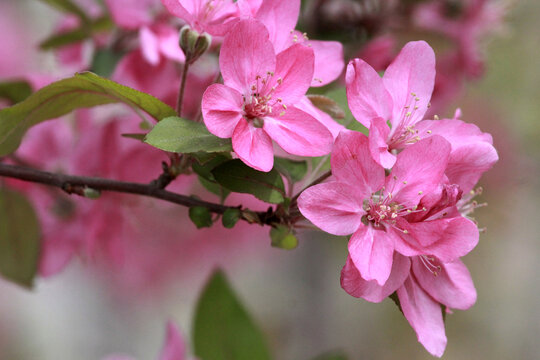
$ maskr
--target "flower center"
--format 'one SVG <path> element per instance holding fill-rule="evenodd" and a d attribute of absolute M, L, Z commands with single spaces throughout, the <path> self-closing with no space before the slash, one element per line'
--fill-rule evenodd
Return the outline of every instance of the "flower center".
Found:
<path fill-rule="evenodd" d="M 427 270 L 433 274 L 434 276 L 438 276 L 442 269 L 442 267 L 441 266 L 436 264 L 437 259 L 433 257 L 425 255 L 422 255 L 418 256 L 420 260 Z"/>
<path fill-rule="evenodd" d="M 395 149 L 402 149 L 408 145 L 414 144 L 421 139 L 419 132 L 415 127 L 415 124 L 422 120 L 420 111 L 418 111 L 419 107 L 418 103 L 421 99 L 413 92 L 408 95 L 406 104 L 403 108 L 398 121 L 396 127 L 391 130 L 388 143 L 390 150 Z M 432 131 L 428 131 L 429 134 Z"/>
<path fill-rule="evenodd" d="M 279 115 L 283 115 L 287 107 L 281 98 L 274 98 L 274 93 L 278 86 L 282 84 L 282 79 L 278 78 L 276 82 L 272 84 L 271 80 L 275 73 L 268 71 L 266 77 L 257 76 L 255 82 L 251 87 L 247 95 L 243 95 L 244 106 L 243 104 L 244 117 L 249 121 L 253 121 L 253 124 L 257 127 L 262 127 L 263 123 L 263 118 L 272 114 L 276 107 L 279 106 L 283 109 Z"/>

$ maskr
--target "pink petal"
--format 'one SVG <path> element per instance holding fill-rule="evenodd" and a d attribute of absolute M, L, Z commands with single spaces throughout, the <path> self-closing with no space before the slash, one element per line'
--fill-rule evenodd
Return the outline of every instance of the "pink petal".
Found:
<path fill-rule="evenodd" d="M 349 295 L 356 297 L 360 297 L 370 302 L 379 303 L 398 289 L 409 275 L 411 263 L 408 257 L 403 256 L 394 251 L 392 269 L 389 278 L 383 286 L 378 285 L 377 281 L 367 281 L 362 278 L 358 270 L 349 255 L 347 261 L 341 272 L 341 286 Z"/>
<path fill-rule="evenodd" d="M 270 1 L 263 1 L 261 6 L 257 12 L 256 19 L 262 22 L 266 27 L 270 35 L 270 39 L 277 54 L 286 48 L 291 32 L 295 27 L 298 20 L 300 9 L 300 0 L 272 0 Z"/>
<path fill-rule="evenodd" d="M 440 136 L 432 136 L 408 147 L 399 154 L 391 173 L 386 179 L 385 192 L 392 193 L 395 202 L 404 205 L 412 207 L 418 204 L 422 196 L 435 189 L 440 183 L 448 162 L 451 146 L 445 139 Z"/>
<path fill-rule="evenodd" d="M 299 209 L 304 216 L 314 224 L 326 232 L 336 235 L 347 235 L 356 231 L 361 224 L 361 218 L 365 213 L 363 209 L 363 198 L 357 195 L 355 188 L 343 183 L 337 182 L 329 182 L 310 187 L 302 192 L 298 200 L 298 205 Z"/>
<path fill-rule="evenodd" d="M 386 140 L 390 131 L 385 121 L 381 118 L 373 118 L 369 132 L 369 144 L 370 152 L 374 160 L 382 166 L 387 169 L 391 169 L 396 161 L 396 156 L 389 152 L 388 146 Z"/>
<path fill-rule="evenodd" d="M 323 86 L 337 79 L 341 74 L 345 65 L 343 55 L 343 46 L 340 42 L 332 41 L 324 41 L 310 40 L 305 43 L 313 49 L 315 57 L 313 80 L 311 84 L 313 87 Z"/>
<path fill-rule="evenodd" d="M 320 156 L 328 154 L 332 150 L 333 138 L 330 132 L 319 122 L 313 117 L 305 112 L 294 107 L 288 107 L 281 115 L 274 117 L 264 117 L 264 129 L 271 138 L 275 141 L 286 151 L 291 154 L 302 156 Z"/>
<path fill-rule="evenodd" d="M 70 238 L 56 237 L 48 237 L 47 241 L 43 241 L 41 245 L 39 268 L 39 272 L 40 276 L 47 277 L 57 274 L 67 266 L 75 254 L 76 245 Z"/>
<path fill-rule="evenodd" d="M 159 47 L 158 40 L 155 34 L 147 27 L 140 28 L 139 36 L 141 49 L 143 56 L 150 64 L 155 66 L 159 64 L 160 60 Z"/>
<path fill-rule="evenodd" d="M 219 58 L 224 84 L 242 93 L 251 87 L 256 81 L 257 75 L 263 78 L 267 77 L 268 72 L 274 72 L 276 65 L 276 58 L 273 47 L 269 39 L 267 29 L 259 22 L 250 18 L 250 20 L 242 20 L 235 25 L 224 39 Z"/>
<path fill-rule="evenodd" d="M 159 40 L 159 48 L 162 54 L 169 59 L 179 62 L 185 62 L 185 56 L 179 45 L 179 35 L 178 31 L 173 31 L 166 34 L 160 35 Z"/>
<path fill-rule="evenodd" d="M 347 183 L 355 187 L 358 193 L 367 198 L 373 193 L 381 189 L 384 183 L 385 175 L 384 168 L 375 162 L 371 156 L 369 151 L 368 138 L 364 135 L 358 132 L 344 130 L 340 134 L 335 142 L 331 157 L 332 174 L 340 181 Z"/>
<path fill-rule="evenodd" d="M 469 253 L 478 243 L 479 239 L 479 232 L 477 226 L 470 220 L 463 217 L 437 220 L 426 222 L 411 224 L 411 231 L 413 231 L 418 235 L 421 229 L 425 230 L 430 227 L 434 229 L 439 226 L 440 234 L 433 234 L 437 240 L 432 244 L 426 247 L 426 253 L 434 255 L 443 262 L 450 262 Z M 422 236 L 429 236 L 429 232 L 425 231 Z M 435 225 L 425 225 L 435 222 L 439 223 Z"/>
<path fill-rule="evenodd" d="M 158 359 L 161 360 L 184 360 L 186 351 L 184 342 L 180 333 L 178 329 L 171 320 L 167 322 L 166 339 L 160 355 Z"/>
<path fill-rule="evenodd" d="M 406 318 L 415 331 L 419 342 L 424 346 L 429 353 L 440 358 L 444 352 L 447 342 L 441 308 L 440 304 L 432 298 L 421 288 L 412 274 L 397 291 L 398 296 L 403 313 Z"/>
<path fill-rule="evenodd" d="M 340 132 L 346 128 L 334 120 L 331 116 L 315 107 L 311 101 L 306 97 L 304 96 L 300 101 L 296 103 L 295 107 L 307 113 L 312 116 L 318 121 L 326 127 L 331 133 L 334 139 L 336 139 Z"/>
<path fill-rule="evenodd" d="M 150 8 L 155 1 L 153 0 L 107 0 L 105 1 L 114 22 L 121 27 L 130 30 L 134 30 L 140 28 L 141 26 L 148 25 L 152 22 Z"/>
<path fill-rule="evenodd" d="M 368 281 L 375 280 L 381 287 L 388 280 L 392 267 L 394 248 L 394 237 L 388 236 L 384 230 L 375 230 L 371 225 L 365 226 L 362 225 L 352 236 L 348 245 L 349 254 L 353 262 L 363 278 Z"/>
<path fill-rule="evenodd" d="M 361 59 L 355 59 L 348 64 L 346 75 L 346 84 L 348 104 L 355 119 L 368 128 L 371 126 L 371 122 L 373 118 L 381 118 L 385 121 L 390 119 L 392 108 L 392 98 L 386 89 L 380 76 L 373 68 Z"/>
<path fill-rule="evenodd" d="M 438 302 L 452 308 L 464 310 L 468 309 L 476 302 L 477 294 L 469 272 L 466 266 L 459 259 L 453 262 L 447 263 L 436 262 L 435 265 L 441 266 L 441 270 L 437 272 L 436 277 L 418 257 L 412 259 L 412 267 L 415 277 L 424 290 Z"/>
<path fill-rule="evenodd" d="M 240 159 L 249 166 L 257 170 L 267 172 L 271 170 L 273 166 L 273 147 L 271 138 L 268 135 L 262 128 L 257 128 L 250 124 L 243 118 L 241 118 L 233 132 L 232 137 L 232 145 L 233 149 Z"/>
<path fill-rule="evenodd" d="M 284 103 L 288 105 L 293 105 L 303 98 L 310 86 L 313 77 L 314 61 L 314 57 L 313 50 L 300 44 L 296 44 L 277 54 L 275 73 L 272 84 L 276 89 L 272 95 L 272 99 L 282 98 Z M 283 81 L 279 84 L 278 79 Z"/>
<path fill-rule="evenodd" d="M 193 15 L 195 12 L 195 6 L 196 0 L 160 0 L 163 4 L 171 14 L 182 19 L 187 23 L 192 24 L 195 19 Z"/>
<path fill-rule="evenodd" d="M 241 94 L 235 90 L 222 84 L 213 84 L 204 92 L 201 105 L 204 122 L 210 132 L 215 135 L 222 138 L 228 138 L 232 137 L 235 128 L 242 117 L 242 113 L 243 99 Z"/>
<path fill-rule="evenodd" d="M 435 55 L 431 47 L 425 41 L 415 41 L 406 44 L 393 62 L 387 69 L 383 77 L 384 85 L 391 96 L 393 101 L 392 122 L 392 128 L 397 128 L 405 112 L 419 106 L 412 117 L 410 125 L 414 124 L 422 119 L 428 107 L 434 87 L 435 75 Z M 410 106 L 410 109 L 404 109 L 405 106 Z M 415 102 L 415 98 L 420 99 Z"/>

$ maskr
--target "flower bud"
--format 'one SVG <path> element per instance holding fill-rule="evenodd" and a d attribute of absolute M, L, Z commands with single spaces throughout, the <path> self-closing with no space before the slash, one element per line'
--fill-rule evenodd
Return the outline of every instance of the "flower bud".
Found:
<path fill-rule="evenodd" d="M 185 25 L 180 31 L 180 37 L 179 44 L 185 55 L 187 63 L 192 63 L 196 60 L 203 54 L 207 51 L 211 44 L 212 39 L 210 35 L 206 33 L 200 34 L 196 30 L 192 29 L 189 25 Z"/>

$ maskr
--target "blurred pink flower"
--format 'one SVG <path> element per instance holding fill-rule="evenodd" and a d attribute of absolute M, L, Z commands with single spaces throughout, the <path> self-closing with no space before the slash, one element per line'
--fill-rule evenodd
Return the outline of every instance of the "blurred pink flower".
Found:
<path fill-rule="evenodd" d="M 288 153 L 303 156 L 320 156 L 330 152 L 333 140 L 331 133 L 315 118 L 295 106 L 304 96 L 311 83 L 314 59 L 312 50 L 299 44 L 290 47 L 276 55 L 266 28 L 256 20 L 241 20 L 225 38 L 220 52 L 220 65 L 225 85 L 213 84 L 204 93 L 202 104 L 203 117 L 206 125 L 211 133 L 222 138 L 232 138 L 232 146 L 238 157 L 248 165 L 260 171 L 270 171 L 273 166 L 273 139 Z"/>

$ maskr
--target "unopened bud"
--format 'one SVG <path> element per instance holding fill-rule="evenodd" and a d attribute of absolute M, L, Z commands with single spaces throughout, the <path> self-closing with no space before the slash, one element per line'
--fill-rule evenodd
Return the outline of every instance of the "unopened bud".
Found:
<path fill-rule="evenodd" d="M 94 189 L 87 187 L 86 186 L 83 190 L 83 193 L 84 197 L 91 199 L 97 199 L 100 197 L 101 193 L 99 190 Z"/>
<path fill-rule="evenodd" d="M 202 55 L 207 51 L 211 44 L 212 39 L 210 35 L 206 33 L 201 34 L 197 31 L 193 29 L 188 25 L 185 25 L 180 31 L 180 37 L 179 44 L 184 53 L 186 57 L 186 62 L 191 63 L 198 59 Z"/>

